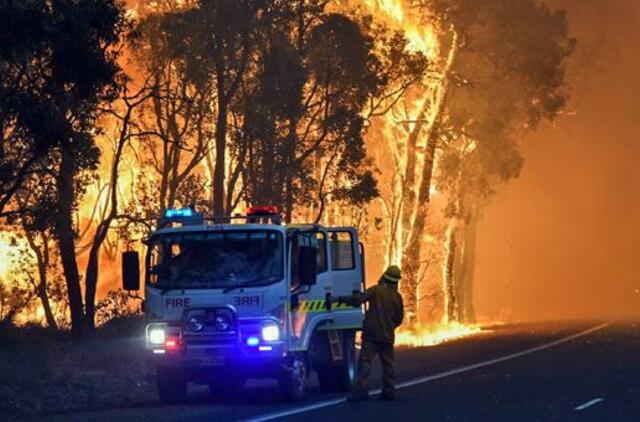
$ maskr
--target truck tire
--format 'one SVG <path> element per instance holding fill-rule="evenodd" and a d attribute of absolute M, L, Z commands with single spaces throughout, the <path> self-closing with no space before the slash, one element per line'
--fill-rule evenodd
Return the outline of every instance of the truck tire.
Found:
<path fill-rule="evenodd" d="M 356 381 L 356 369 L 357 365 L 356 361 L 355 340 L 355 333 L 352 331 L 345 331 L 343 337 L 343 354 L 344 358 L 343 361 L 336 366 L 335 371 L 336 386 L 339 391 L 344 392 L 351 391 Z"/>
<path fill-rule="evenodd" d="M 280 390 L 284 397 L 288 401 L 299 401 L 304 398 L 306 391 L 306 384 L 307 372 L 304 360 L 299 357 L 295 357 L 291 367 L 283 370 L 278 380 Z"/>
<path fill-rule="evenodd" d="M 350 391 L 355 383 L 356 375 L 355 333 L 352 331 L 345 331 L 342 333 L 343 351 L 343 359 L 335 363 L 331 362 L 318 368 L 317 373 L 320 387 L 323 392 L 346 392 Z"/>
<path fill-rule="evenodd" d="M 179 403 L 185 401 L 187 390 L 187 380 L 183 370 L 178 368 L 164 367 L 156 367 L 156 379 L 158 394 L 162 402 L 167 403 Z"/>

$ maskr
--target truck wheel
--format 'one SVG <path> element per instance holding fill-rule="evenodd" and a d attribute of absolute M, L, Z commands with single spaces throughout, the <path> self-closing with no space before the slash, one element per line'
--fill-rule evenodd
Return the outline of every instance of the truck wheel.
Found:
<path fill-rule="evenodd" d="M 298 401 L 303 399 L 306 392 L 306 379 L 307 375 L 306 366 L 303 360 L 299 358 L 295 358 L 292 367 L 284 370 L 279 379 L 279 387 L 286 400 L 291 401 Z"/>
<path fill-rule="evenodd" d="M 341 361 L 322 366 L 317 371 L 318 379 L 322 392 L 345 392 L 350 391 L 355 383 L 356 375 L 355 337 L 354 333 L 349 331 L 345 331 L 342 336 L 343 344 L 343 358 Z"/>
<path fill-rule="evenodd" d="M 346 392 L 351 390 L 355 384 L 356 378 L 356 365 L 355 338 L 355 333 L 351 331 L 346 331 L 343 336 L 343 354 L 344 358 L 335 369 L 335 374 L 336 386 L 339 391 Z"/>
<path fill-rule="evenodd" d="M 164 367 L 156 367 L 156 376 L 158 394 L 162 402 L 167 403 L 178 403 L 185 400 L 187 391 L 187 381 L 183 370 L 178 368 Z"/>

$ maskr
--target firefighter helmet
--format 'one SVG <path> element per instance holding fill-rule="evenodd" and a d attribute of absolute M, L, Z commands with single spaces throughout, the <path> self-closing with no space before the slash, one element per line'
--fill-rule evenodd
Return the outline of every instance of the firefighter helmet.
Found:
<path fill-rule="evenodd" d="M 393 265 L 388 267 L 386 271 L 383 273 L 382 278 L 387 281 L 394 284 L 399 282 L 401 278 L 401 271 L 399 267 L 395 265 Z"/>

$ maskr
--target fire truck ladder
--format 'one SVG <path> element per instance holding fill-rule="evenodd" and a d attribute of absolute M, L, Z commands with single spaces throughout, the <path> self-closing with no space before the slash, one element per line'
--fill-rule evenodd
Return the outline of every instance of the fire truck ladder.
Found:
<path fill-rule="evenodd" d="M 327 333 L 329 342 L 329 346 L 331 353 L 333 361 L 338 361 L 343 359 L 343 351 L 340 336 L 336 330 L 328 330 Z"/>

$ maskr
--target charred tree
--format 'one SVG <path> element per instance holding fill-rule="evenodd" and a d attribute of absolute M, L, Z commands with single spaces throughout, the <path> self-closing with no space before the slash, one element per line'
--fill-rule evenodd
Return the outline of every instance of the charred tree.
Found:
<path fill-rule="evenodd" d="M 458 34 L 451 28 L 450 38 L 451 42 L 442 74 L 442 81 L 435 94 L 434 110 L 425 135 L 427 139 L 420 176 L 415 211 L 407 211 L 404 215 L 408 216 L 412 215 L 413 219 L 409 224 L 409 235 L 403 250 L 402 260 L 403 278 L 401 285 L 401 291 L 405 300 L 405 310 L 407 317 L 407 325 L 415 324 L 418 320 L 418 294 L 419 282 L 418 277 L 422 252 L 423 237 L 427 226 L 432 182 L 433 178 L 436 154 L 439 142 L 441 126 L 443 126 L 446 118 L 444 114 L 451 76 L 451 69 L 455 61 L 458 48 Z"/>
<path fill-rule="evenodd" d="M 476 318 L 473 297 L 474 279 L 476 256 L 477 228 L 477 222 L 478 218 L 475 212 L 470 214 L 464 226 L 464 232 L 463 236 L 464 242 L 464 246 L 462 255 L 460 259 L 460 271 L 456 281 L 458 294 L 457 294 L 460 312 L 460 322 L 472 324 L 476 322 Z"/>
<path fill-rule="evenodd" d="M 434 167 L 434 160 L 437 143 L 437 129 L 436 132 L 428 139 L 422 169 L 422 178 L 418 190 L 417 207 L 411 228 L 411 234 L 404 248 L 402 259 L 403 277 L 400 288 L 404 299 L 406 318 L 408 324 L 415 324 L 418 320 L 418 278 L 420 267 L 422 244 L 422 238 L 426 228 L 430 199 L 430 190 Z"/>
<path fill-rule="evenodd" d="M 73 334 L 79 336 L 85 333 L 86 325 L 80 281 L 80 277 L 76 255 L 76 243 L 75 239 L 76 233 L 72 217 L 75 210 L 76 193 L 74 180 L 77 173 L 77 166 L 74 159 L 74 153 L 68 140 L 61 142 L 60 155 L 60 164 L 56 180 L 57 193 L 56 216 L 54 230 L 60 252 L 60 257 L 66 281 Z"/>
<path fill-rule="evenodd" d="M 440 153 L 439 164 L 443 192 L 452 189 L 453 218 L 464 218 L 467 222 L 448 238 L 446 247 L 449 251 L 443 258 L 443 282 L 449 305 L 445 312 L 451 320 L 473 319 L 472 288 L 474 251 L 470 243 L 475 235 L 475 225 L 467 228 L 469 209 L 477 210 L 493 192 L 496 184 L 517 176 L 522 164 L 517 144 L 523 133 L 534 128 L 543 119 L 552 120 L 565 104 L 564 73 L 565 60 L 572 52 L 575 41 L 567 36 L 566 20 L 563 14 L 531 0 L 516 0 L 508 2 L 486 0 L 470 3 L 462 0 L 423 1 L 440 28 L 453 34 L 450 40 L 442 39 L 441 44 L 449 49 L 446 71 L 442 72 L 440 103 L 433 105 Z M 416 286 L 414 272 L 421 245 L 417 237 L 424 228 L 417 220 L 427 217 L 424 204 L 418 199 L 416 216 L 410 227 L 411 232 L 404 256 L 403 267 L 409 272 L 404 289 L 408 305 L 413 306 Z M 410 315 L 418 309 L 406 309 Z"/>
<path fill-rule="evenodd" d="M 132 138 L 142 136 L 142 132 L 132 121 L 134 111 L 148 99 L 152 91 L 145 86 L 136 93 L 130 96 L 124 91 L 122 99 L 124 110 L 122 115 L 113 109 L 104 110 L 115 118 L 119 127 L 118 136 L 116 140 L 109 176 L 108 187 L 108 198 L 104 214 L 96 227 L 90 243 L 90 247 L 85 272 L 85 312 L 87 328 L 92 331 L 95 327 L 96 294 L 99 278 L 100 251 L 110 231 L 113 221 L 118 217 L 118 194 L 119 168 L 125 147 Z"/>

